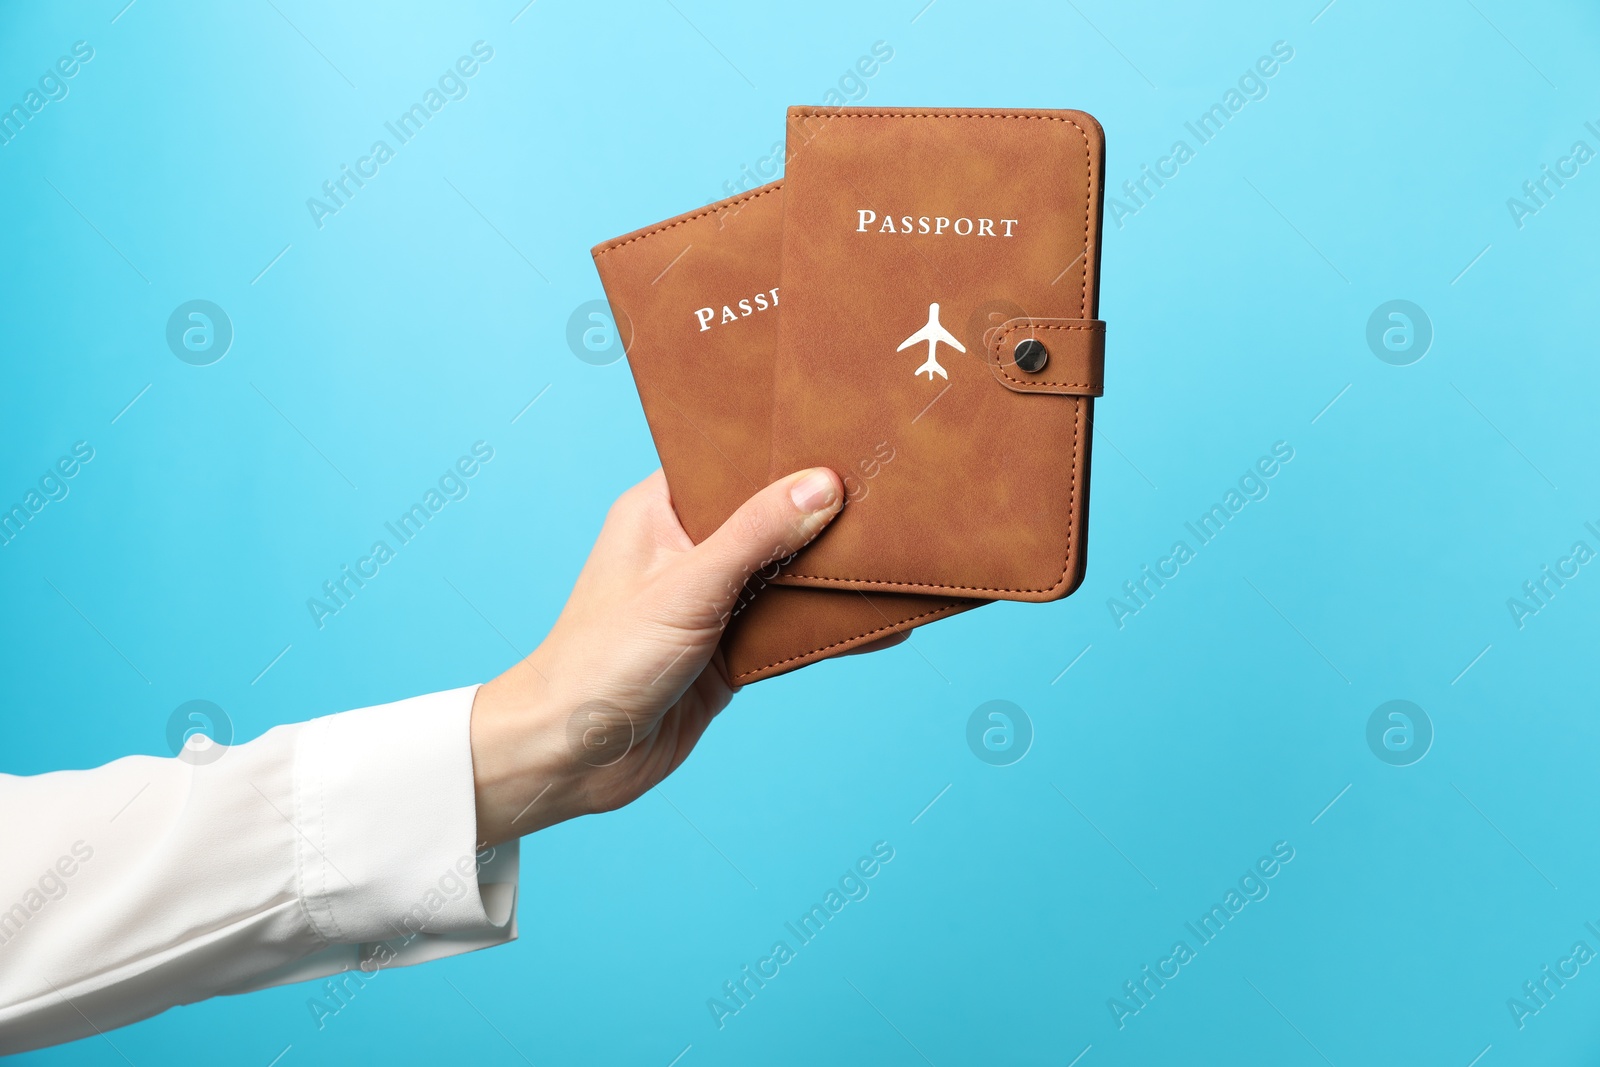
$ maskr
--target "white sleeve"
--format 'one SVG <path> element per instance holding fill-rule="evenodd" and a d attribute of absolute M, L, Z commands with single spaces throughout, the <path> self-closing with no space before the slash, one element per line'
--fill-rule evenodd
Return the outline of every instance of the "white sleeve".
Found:
<path fill-rule="evenodd" d="M 22 777 L 0 774 L 0 1056 L 111 1030 L 184 1003 L 352 970 L 414 964 L 515 939 L 518 844 L 478 853 L 469 720 L 476 686 L 274 728 L 252 742 L 213 752 L 215 759 L 128 757 L 95 769 Z"/>

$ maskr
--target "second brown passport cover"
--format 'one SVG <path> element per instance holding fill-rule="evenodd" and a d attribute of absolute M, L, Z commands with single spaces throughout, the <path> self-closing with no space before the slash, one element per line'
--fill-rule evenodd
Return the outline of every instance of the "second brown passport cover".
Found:
<path fill-rule="evenodd" d="M 700 542 L 768 481 L 774 364 L 777 347 L 782 201 L 779 183 L 775 183 L 596 246 L 592 253 L 626 347 L 627 357 L 680 521 L 693 542 Z M 721 646 L 735 685 L 767 678 L 982 603 L 939 596 L 764 586 L 770 573 L 753 578 Z M 854 501 L 872 488 L 846 465 L 838 468 Z"/>

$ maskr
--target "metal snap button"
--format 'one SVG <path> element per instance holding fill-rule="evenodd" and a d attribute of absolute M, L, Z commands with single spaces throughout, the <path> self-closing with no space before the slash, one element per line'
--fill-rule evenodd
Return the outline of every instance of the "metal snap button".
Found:
<path fill-rule="evenodd" d="M 1040 372 L 1048 362 L 1049 354 L 1045 345 L 1037 339 L 1028 338 L 1018 343 L 1014 352 L 1015 363 L 1020 369 L 1030 374 Z"/>

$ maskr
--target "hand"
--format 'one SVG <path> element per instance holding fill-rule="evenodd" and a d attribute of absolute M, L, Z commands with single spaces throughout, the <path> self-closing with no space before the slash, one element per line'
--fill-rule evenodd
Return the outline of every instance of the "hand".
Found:
<path fill-rule="evenodd" d="M 495 844 L 580 815 L 613 810 L 641 796 L 679 766 L 735 691 L 716 647 L 744 584 L 755 571 L 790 556 L 811 541 L 839 513 L 844 489 L 832 470 L 815 468 L 786 477 L 756 494 L 698 547 L 685 534 L 672 508 L 665 478 L 660 470 L 626 492 L 614 504 L 564 609 L 545 640 L 530 656 L 479 689 L 472 709 L 471 730 L 480 847 Z"/>

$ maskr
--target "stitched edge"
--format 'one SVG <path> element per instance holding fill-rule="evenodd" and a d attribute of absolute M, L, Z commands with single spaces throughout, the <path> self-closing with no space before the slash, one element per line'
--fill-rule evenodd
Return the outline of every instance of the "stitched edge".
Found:
<path fill-rule="evenodd" d="M 822 653 L 826 653 L 842 646 L 888 631 L 898 632 L 902 629 L 907 628 L 921 620 L 936 616 L 968 610 L 973 607 L 981 606 L 981 602 L 975 602 L 971 605 L 952 604 L 901 620 L 876 629 L 764 665 L 736 675 L 733 679 L 736 683 L 759 673 Z"/>
<path fill-rule="evenodd" d="M 1060 330 L 1104 333 L 1104 324 L 1097 321 L 1092 325 L 1027 325 L 1008 329 L 1004 327 L 997 331 L 996 336 L 990 347 L 990 352 L 995 358 L 993 365 L 1005 380 L 1022 386 L 1072 388 L 1103 391 L 1103 384 L 1070 382 L 1050 382 L 1016 378 L 1010 374 L 1004 361 L 1002 351 L 1005 339 L 1017 332 L 1023 331 Z"/>
<path fill-rule="evenodd" d="M 764 195 L 781 191 L 781 180 L 741 197 L 717 202 L 698 212 L 661 224 L 656 228 L 594 249 L 591 254 L 596 257 L 635 242 L 663 233 L 676 227 L 687 224 L 729 208 L 755 200 Z"/>
<path fill-rule="evenodd" d="M 1087 133 L 1081 125 L 1065 115 L 943 111 L 857 111 L 853 112 L 817 111 L 797 108 L 792 111 L 798 117 L 904 119 L 908 118 L 1001 119 L 1043 120 L 1065 122 L 1078 131 L 1083 143 L 1089 188 L 1095 189 L 1095 160 Z M 1068 573 L 1077 554 L 1073 527 L 1069 521 L 1061 575 L 1048 587 L 1014 589 L 965 586 L 935 583 L 897 582 L 873 578 L 833 578 L 791 572 L 791 576 L 831 584 L 868 582 L 894 585 L 898 588 L 951 590 L 989 594 L 1010 593 L 1050 593 L 1066 584 Z M 1076 513 L 1076 497 L 1081 476 L 1078 461 L 1080 428 L 1084 414 L 1084 398 L 1072 398 L 1078 409 L 1074 425 L 1071 465 L 1073 473 L 1069 483 L 1069 516 Z M 1080 319 L 1089 320 L 1088 299 L 1091 273 L 1085 263 Z M 1085 197 L 1083 246 L 1086 254 L 1089 246 L 1092 197 Z"/>
<path fill-rule="evenodd" d="M 948 605 L 942 608 L 861 633 L 736 675 L 733 679 L 735 683 L 766 670 L 820 654 L 889 631 L 899 631 L 895 628 L 906 628 L 920 620 L 936 615 L 966 610 L 965 605 Z M 679 226 L 693 222 L 728 208 L 752 201 L 764 195 L 781 191 L 782 183 L 781 179 L 748 195 L 712 204 L 698 212 L 660 225 L 643 233 L 596 249 L 593 254 L 597 258 L 603 254 L 631 243 L 653 237 Z"/>
<path fill-rule="evenodd" d="M 1067 122 L 1082 130 L 1075 121 L 1063 114 L 1039 113 L 1024 113 L 1020 111 L 975 111 L 955 109 L 940 110 L 911 108 L 874 110 L 870 109 L 812 109 L 797 107 L 791 109 L 794 116 L 809 117 L 883 118 L 888 119 L 923 118 L 988 118 L 1055 121 Z"/>

